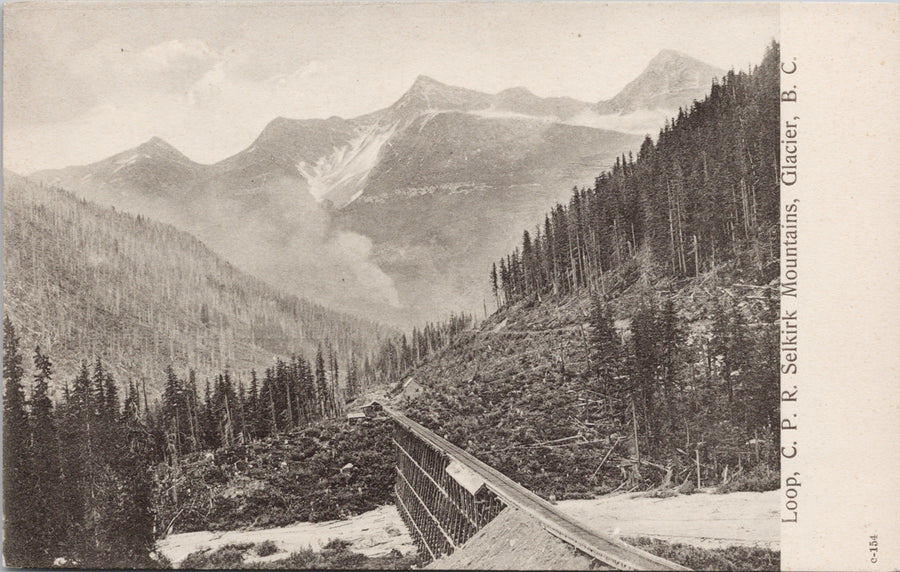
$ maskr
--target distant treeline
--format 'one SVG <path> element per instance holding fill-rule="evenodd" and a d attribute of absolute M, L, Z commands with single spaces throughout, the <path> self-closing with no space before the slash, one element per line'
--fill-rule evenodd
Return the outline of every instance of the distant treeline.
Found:
<path fill-rule="evenodd" d="M 370 367 L 367 360 L 365 371 L 365 376 L 368 383 L 381 385 L 393 383 L 403 379 L 412 369 L 423 362 L 426 357 L 451 343 L 458 333 L 473 327 L 475 323 L 474 315 L 464 313 L 452 314 L 446 321 L 429 323 L 422 329 L 414 328 L 409 337 L 404 334 L 385 340 L 373 356 Z"/>
<path fill-rule="evenodd" d="M 286 361 L 278 359 L 272 367 L 266 369 L 260 380 L 254 370 L 247 385 L 241 380 L 236 381 L 228 371 L 218 375 L 213 383 L 206 381 L 203 398 L 199 398 L 196 375 L 190 370 L 186 379 L 180 378 L 171 366 L 166 371 L 166 382 L 159 409 L 159 420 L 167 442 L 167 451 L 176 456 L 197 451 L 214 449 L 305 427 L 318 421 L 343 415 L 349 402 L 368 389 L 400 379 L 409 370 L 431 353 L 445 346 L 460 331 L 471 326 L 473 317 L 463 314 L 453 316 L 445 322 L 429 324 L 422 330 L 414 329 L 409 342 L 405 334 L 386 340 L 373 358 L 366 357 L 361 364 L 352 355 L 343 374 L 334 350 L 328 345 L 324 351 L 320 348 L 311 362 L 297 355 Z"/>

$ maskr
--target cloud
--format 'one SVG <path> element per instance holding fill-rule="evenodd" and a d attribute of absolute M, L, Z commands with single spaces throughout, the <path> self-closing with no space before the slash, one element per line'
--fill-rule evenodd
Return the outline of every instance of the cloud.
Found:
<path fill-rule="evenodd" d="M 175 224 L 192 231 L 215 251 L 240 268 L 282 289 L 337 309 L 368 315 L 400 308 L 400 297 L 393 280 L 373 261 L 371 240 L 363 235 L 336 229 L 329 212 L 310 195 L 305 185 L 294 180 L 287 179 L 267 185 L 264 196 L 254 198 L 249 205 L 245 198 L 215 198 L 194 205 L 194 212 L 204 214 L 204 219 L 215 223 L 206 225 L 194 215 L 159 210 L 155 215 L 169 218 Z"/>
<path fill-rule="evenodd" d="M 202 40 L 168 40 L 137 51 L 116 42 L 104 40 L 73 56 L 66 70 L 92 89 L 81 94 L 86 106 L 69 110 L 64 119 L 54 116 L 52 122 L 30 123 L 8 117 L 4 138 L 4 160 L 7 167 L 24 174 L 38 170 L 94 162 L 136 145 L 154 136 L 160 136 L 194 160 L 203 163 L 216 162 L 247 147 L 269 121 L 278 116 L 303 116 L 304 106 L 314 105 L 326 110 L 330 97 L 327 89 L 311 88 L 311 81 L 321 81 L 328 65 L 317 60 L 308 60 L 289 70 L 259 79 L 247 78 L 240 62 L 253 58 L 245 52 L 213 51 Z"/>
<path fill-rule="evenodd" d="M 105 39 L 73 55 L 69 65 L 73 74 L 87 84 L 92 86 L 98 98 L 103 101 L 122 99 L 123 95 L 131 96 L 159 92 L 182 92 L 201 77 L 222 58 L 199 39 L 170 40 L 138 50 L 129 45 L 110 39 Z"/>
<path fill-rule="evenodd" d="M 591 127 L 641 135 L 647 134 L 655 137 L 659 130 L 664 126 L 666 119 L 677 115 L 677 111 L 656 109 L 652 110 L 643 110 L 621 115 L 617 114 L 601 115 L 591 111 L 584 112 L 564 122 L 567 124 Z"/>
<path fill-rule="evenodd" d="M 352 272 L 355 284 L 365 286 L 368 295 L 366 297 L 379 304 L 384 304 L 399 309 L 401 305 L 398 292 L 393 281 L 371 258 L 373 244 L 370 238 L 353 232 L 341 231 L 334 236 L 330 243 L 330 248 L 335 255 L 347 261 Z"/>

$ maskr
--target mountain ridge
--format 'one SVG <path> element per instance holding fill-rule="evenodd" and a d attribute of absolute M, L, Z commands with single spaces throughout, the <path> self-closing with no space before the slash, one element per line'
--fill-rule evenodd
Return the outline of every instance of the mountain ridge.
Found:
<path fill-rule="evenodd" d="M 377 314 L 383 319 L 409 325 L 457 310 L 474 311 L 484 296 L 484 287 L 472 282 L 478 265 L 488 264 L 518 239 L 510 230 L 530 223 L 575 185 L 590 184 L 597 171 L 610 166 L 619 155 L 636 150 L 644 136 L 662 126 L 659 112 L 627 129 L 616 129 L 632 120 L 621 100 L 608 117 L 597 116 L 598 105 L 564 97 L 541 98 L 522 86 L 491 94 L 446 84 L 421 74 L 404 94 L 388 107 L 355 118 L 295 119 L 280 117 L 271 120 L 247 148 L 214 164 L 200 165 L 174 152 L 159 138 L 143 143 L 162 159 L 140 160 L 124 168 L 109 159 L 86 166 L 36 174 L 37 178 L 116 208 L 144 213 L 192 232 L 229 260 L 242 260 L 240 268 L 275 279 L 276 285 L 325 302 Z M 703 74 L 692 61 L 666 51 L 653 60 L 651 70 L 629 84 L 633 97 L 649 105 L 669 100 L 666 88 L 678 89 L 675 99 L 686 106 L 696 94 L 690 89 Z M 272 230 L 263 232 L 265 244 L 254 260 L 246 257 L 246 241 L 235 241 L 233 229 L 246 226 L 246 220 Z M 276 259 L 299 254 L 307 268 L 294 267 L 310 278 L 287 277 Z M 347 267 L 354 284 L 328 277 L 334 265 Z M 343 249 L 349 235 L 354 248 L 348 255 Z M 377 296 L 368 291 L 372 283 L 381 285 Z M 448 215 L 439 217 L 429 209 L 444 209 Z M 139 147 L 124 153 L 145 155 Z M 331 285 L 320 284 L 322 275 Z"/>
<path fill-rule="evenodd" d="M 388 110 L 406 107 L 413 101 L 423 98 L 427 104 L 434 102 L 428 97 L 437 94 L 442 105 L 425 107 L 443 111 L 455 109 L 464 99 L 476 102 L 474 106 L 466 107 L 467 112 L 494 108 L 500 110 L 516 111 L 517 103 L 525 101 L 534 106 L 558 107 L 569 106 L 568 113 L 564 112 L 554 115 L 557 119 L 564 120 L 574 116 L 573 110 L 582 111 L 592 108 L 597 109 L 635 110 L 637 105 L 623 105 L 623 101 L 643 81 L 649 76 L 657 76 L 669 69 L 690 71 L 694 68 L 701 70 L 711 82 L 714 77 L 721 77 L 726 72 L 676 50 L 662 49 L 648 63 L 642 73 L 611 98 L 593 104 L 566 96 L 539 97 L 525 86 L 513 86 L 492 94 L 469 88 L 450 85 L 424 74 L 419 74 L 411 85 L 391 106 L 353 118 L 334 116 L 323 118 L 295 119 L 279 116 L 272 119 L 245 150 L 211 163 L 199 163 L 192 160 L 175 147 L 158 136 L 154 136 L 143 143 L 105 159 L 84 165 L 73 165 L 28 173 L 29 177 L 46 178 L 44 174 L 70 168 L 91 166 L 125 153 L 138 151 L 146 147 L 166 147 L 194 165 L 205 167 L 221 166 L 257 146 L 263 136 L 274 130 L 280 130 L 288 126 L 325 126 L 342 128 L 369 123 L 370 118 Z M 701 89 L 705 91 L 709 85 L 701 81 L 684 86 L 675 86 L 682 91 Z M 457 101 L 452 101 L 455 93 Z"/>

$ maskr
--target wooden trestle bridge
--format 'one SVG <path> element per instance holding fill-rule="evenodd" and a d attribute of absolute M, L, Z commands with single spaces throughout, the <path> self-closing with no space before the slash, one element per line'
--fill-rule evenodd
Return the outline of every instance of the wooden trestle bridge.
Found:
<path fill-rule="evenodd" d="M 397 507 L 420 550 L 433 561 L 458 549 L 508 507 L 519 509 L 537 521 L 547 532 L 601 563 L 616 569 L 633 570 L 688 570 L 681 566 L 629 545 L 613 537 L 598 533 L 562 513 L 554 506 L 461 449 L 397 411 L 385 407 L 385 412 L 395 421 L 393 439 L 397 454 L 395 495 Z"/>

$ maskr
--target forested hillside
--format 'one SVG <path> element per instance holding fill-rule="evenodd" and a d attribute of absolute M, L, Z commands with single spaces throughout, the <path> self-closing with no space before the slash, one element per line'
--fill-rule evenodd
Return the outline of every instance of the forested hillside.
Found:
<path fill-rule="evenodd" d="M 521 247 L 499 262 L 491 274 L 492 286 L 503 304 L 550 292 L 563 293 L 589 285 L 602 293 L 605 288 L 604 273 L 628 264 L 639 264 L 643 272 L 656 276 L 694 277 L 732 259 L 751 277 L 761 281 L 777 277 L 778 259 L 778 47 L 772 46 L 761 65 L 751 74 L 731 71 L 719 82 L 713 84 L 710 96 L 683 111 L 661 131 L 656 144 L 647 136 L 635 160 L 632 154 L 619 158 L 611 171 L 600 174 L 592 188 L 574 189 L 568 205 L 557 205 L 531 235 L 525 230 Z"/>
<path fill-rule="evenodd" d="M 466 333 L 411 375 L 429 391 L 409 405 L 410 414 L 531 489 L 546 495 L 585 495 L 630 486 L 725 484 L 734 487 L 761 488 L 777 486 L 778 344 L 778 44 L 772 44 L 760 66 L 750 72 L 729 72 L 704 100 L 683 111 L 663 129 L 655 145 L 648 137 L 637 157 L 622 157 L 611 171 L 600 174 L 592 188 L 575 189 L 568 204 L 555 207 L 533 233 L 524 232 L 522 246 L 497 263 L 489 275 L 499 309 L 477 332 Z"/>
<path fill-rule="evenodd" d="M 86 356 L 99 356 L 118 377 L 146 381 L 150 393 L 156 393 L 165 381 L 164 368 L 171 364 L 180 372 L 193 368 L 201 381 L 230 368 L 233 375 L 247 379 L 252 368 L 262 371 L 277 357 L 288 359 L 295 353 L 312 357 L 320 345 L 331 349 L 343 364 L 355 356 L 361 362 L 390 332 L 370 322 L 349 317 L 276 290 L 256 278 L 245 275 L 211 252 L 197 239 L 170 226 L 81 201 L 62 189 L 48 188 L 6 172 L 3 197 L 3 310 L 18 324 L 25 347 L 39 345 L 55 357 L 58 373 L 68 376 L 77 373 L 78 362 Z"/>

